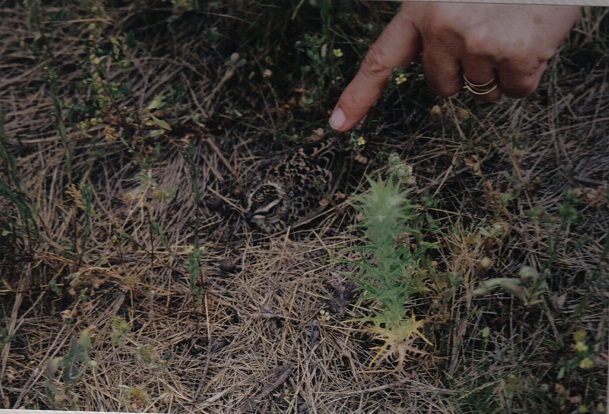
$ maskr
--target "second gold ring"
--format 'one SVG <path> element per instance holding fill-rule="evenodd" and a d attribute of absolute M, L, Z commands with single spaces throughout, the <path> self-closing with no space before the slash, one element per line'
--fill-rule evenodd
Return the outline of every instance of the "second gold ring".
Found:
<path fill-rule="evenodd" d="M 464 89 L 471 93 L 475 95 L 481 96 L 486 95 L 492 92 L 497 89 L 498 85 L 497 79 L 493 77 L 490 81 L 482 84 L 475 84 L 471 82 L 467 79 L 465 75 L 463 75 L 464 85 Z"/>

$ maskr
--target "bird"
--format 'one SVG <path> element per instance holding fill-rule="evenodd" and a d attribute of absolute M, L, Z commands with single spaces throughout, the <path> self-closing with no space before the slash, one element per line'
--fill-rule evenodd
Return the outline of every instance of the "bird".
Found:
<path fill-rule="evenodd" d="M 328 134 L 320 139 L 283 154 L 261 161 L 259 169 L 264 170 L 263 177 L 245 195 L 245 220 L 252 227 L 266 233 L 276 233 L 305 223 L 316 217 L 325 209 L 340 183 L 345 172 L 350 154 L 339 137 Z"/>

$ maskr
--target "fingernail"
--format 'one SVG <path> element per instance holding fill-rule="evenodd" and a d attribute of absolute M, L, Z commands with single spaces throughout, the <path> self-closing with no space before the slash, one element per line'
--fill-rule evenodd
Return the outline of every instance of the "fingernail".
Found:
<path fill-rule="evenodd" d="M 336 130 L 340 130 L 344 125 L 346 121 L 346 118 L 343 110 L 339 107 L 334 110 L 334 111 L 331 116 L 329 122 L 331 127 Z"/>

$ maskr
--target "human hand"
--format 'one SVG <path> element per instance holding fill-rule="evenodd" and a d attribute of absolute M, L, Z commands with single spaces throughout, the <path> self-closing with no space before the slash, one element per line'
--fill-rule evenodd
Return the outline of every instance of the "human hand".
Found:
<path fill-rule="evenodd" d="M 478 98 L 485 101 L 492 101 L 504 94 L 513 97 L 525 97 L 536 89 L 549 60 L 570 31 L 579 15 L 579 6 L 554 6 L 491 4 L 428 3 L 406 2 L 369 50 L 355 77 L 341 95 L 330 119 L 330 125 L 337 131 L 348 131 L 362 119 L 381 95 L 390 78 L 392 70 L 400 65 L 407 66 L 422 52 L 425 75 L 430 88 L 440 96 L 450 96 L 456 94 L 461 88 L 463 77 L 467 78 Z"/>

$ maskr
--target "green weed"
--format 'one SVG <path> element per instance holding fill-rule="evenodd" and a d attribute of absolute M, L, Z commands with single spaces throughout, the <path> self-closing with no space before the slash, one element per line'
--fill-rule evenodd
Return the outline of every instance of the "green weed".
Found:
<path fill-rule="evenodd" d="M 149 397 L 145 390 L 140 387 L 134 386 L 135 387 L 119 386 L 121 390 L 121 403 L 130 411 L 140 411 L 139 408 L 146 404 L 149 400 Z"/>
<path fill-rule="evenodd" d="M 8 137 L 4 128 L 4 117 L 3 112 L 0 108 L 0 159 L 3 163 L 4 167 L 0 170 L 0 199 L 4 199 L 16 207 L 21 219 L 21 224 L 14 222 L 8 214 L 5 216 L 8 222 L 3 224 L 2 232 L 0 237 L 6 237 L 12 234 L 14 246 L 14 238 L 21 236 L 22 230 L 30 241 L 36 233 L 36 227 L 34 218 L 35 214 L 31 206 L 31 202 L 23 189 L 21 185 L 20 175 L 17 169 L 16 159 L 9 149 Z"/>
<path fill-rule="evenodd" d="M 152 346 L 147 344 L 147 345 L 138 346 L 136 350 L 136 359 L 142 363 L 147 366 L 153 366 L 155 363 L 155 359 L 154 350 Z"/>
<path fill-rule="evenodd" d="M 471 292 L 473 296 L 482 296 L 498 288 L 501 288 L 510 294 L 522 300 L 525 306 L 532 306 L 543 302 L 540 296 L 548 290 L 548 286 L 545 274 L 541 274 L 534 268 L 527 266 L 522 266 L 518 273 L 519 278 L 494 278 L 481 282 L 480 286 Z"/>
<path fill-rule="evenodd" d="M 131 327 L 123 317 L 116 316 L 113 320 L 111 326 L 112 330 L 111 337 L 112 344 L 116 346 L 124 342 L 126 337 L 129 334 Z"/>
<path fill-rule="evenodd" d="M 380 361 L 393 357 L 397 357 L 397 368 L 401 368 L 408 354 L 418 354 L 423 356 L 426 352 L 416 347 L 414 343 L 419 338 L 432 345 L 420 331 L 425 321 L 416 317 L 414 312 L 408 315 L 407 308 L 413 294 L 425 291 L 420 270 L 420 262 L 424 251 L 433 245 L 421 243 L 415 247 L 411 247 L 413 236 L 418 230 L 409 226 L 414 220 L 416 206 L 408 199 L 412 189 L 403 190 L 401 186 L 407 182 L 412 183 L 411 169 L 400 162 L 396 156 L 390 156 L 390 177 L 386 180 L 379 179 L 375 181 L 369 178 L 370 192 L 358 197 L 356 207 L 361 216 L 361 222 L 356 226 L 363 231 L 363 245 L 356 248 L 360 255 L 360 260 L 349 262 L 359 269 L 358 275 L 346 275 L 353 279 L 364 293 L 360 299 L 360 303 L 368 303 L 373 308 L 374 316 L 355 319 L 376 339 L 383 343 L 374 360 Z"/>
<path fill-rule="evenodd" d="M 194 250 L 188 254 L 188 266 L 189 280 L 189 284 L 191 295 L 197 299 L 200 299 L 202 296 L 202 292 L 201 288 L 197 287 L 197 283 L 199 278 L 199 274 L 201 270 L 200 259 L 201 254 L 199 250 Z"/>
<path fill-rule="evenodd" d="M 53 408 L 58 409 L 66 409 L 76 410 L 78 406 L 78 396 L 72 390 L 73 386 L 77 383 L 80 377 L 91 367 L 96 367 L 95 361 L 90 360 L 89 354 L 91 347 L 91 329 L 85 329 L 81 333 L 78 339 L 72 338 L 69 350 L 65 356 L 53 358 L 47 362 L 44 374 L 46 379 L 44 384 L 47 392 L 47 397 Z"/>

